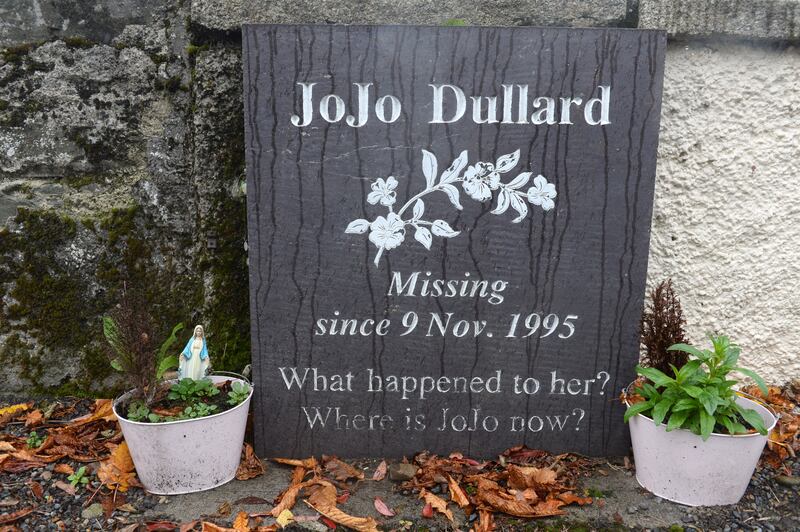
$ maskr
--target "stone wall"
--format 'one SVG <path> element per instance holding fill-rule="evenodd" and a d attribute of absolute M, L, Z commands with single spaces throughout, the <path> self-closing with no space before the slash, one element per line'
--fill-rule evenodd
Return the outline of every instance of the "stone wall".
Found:
<path fill-rule="evenodd" d="M 662 27 L 670 31 L 650 269 L 652 281 L 672 275 L 683 300 L 693 340 L 712 330 L 729 332 L 745 347 L 744 359 L 777 383 L 800 375 L 800 329 L 794 326 L 800 310 L 799 181 L 800 54 L 794 46 L 800 36 L 800 3 L 796 0 L 733 1 L 603 0 L 430 1 L 216 0 L 9 0 L 0 7 L 0 361 L 4 365 L 0 385 L 7 391 L 73 392 L 100 391 L 114 385 L 103 351 L 98 318 L 114 304 L 123 281 L 145 288 L 157 319 L 166 328 L 179 321 L 207 324 L 219 367 L 240 370 L 249 358 L 240 44 L 242 22 L 385 23 Z"/>

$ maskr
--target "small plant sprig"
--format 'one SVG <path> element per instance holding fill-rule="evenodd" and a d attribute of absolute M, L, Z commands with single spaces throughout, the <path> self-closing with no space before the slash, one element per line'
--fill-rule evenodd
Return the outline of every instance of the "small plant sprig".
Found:
<path fill-rule="evenodd" d="M 636 372 L 652 381 L 637 384 L 633 391 L 645 399 L 629 406 L 624 415 L 625 421 L 638 414 L 648 415 L 657 426 L 666 420 L 666 430 L 671 431 L 680 428 L 685 428 L 707 440 L 717 426 L 731 435 L 748 433 L 749 429 L 740 422 L 741 419 L 758 432 L 765 435 L 767 431 L 762 418 L 756 411 L 742 407 L 735 402 L 736 392 L 731 388 L 739 382 L 727 378 L 728 373 L 736 371 L 752 377 L 766 397 L 767 391 L 765 383 L 754 371 L 736 366 L 741 348 L 731 343 L 727 336 L 712 336 L 713 351 L 703 350 L 684 344 L 674 344 L 668 349 L 682 351 L 693 357 L 679 369 L 672 365 L 674 378 L 655 368 L 636 366 Z"/>
<path fill-rule="evenodd" d="M 27 447 L 31 449 L 35 449 L 39 447 L 44 443 L 44 439 L 35 431 L 31 432 L 26 440 Z"/>
<path fill-rule="evenodd" d="M 78 487 L 78 485 L 82 486 L 86 486 L 89 482 L 89 478 L 86 474 L 86 466 L 81 466 L 80 468 L 70 475 L 68 476 L 68 480 L 73 487 Z"/>
<path fill-rule="evenodd" d="M 128 409 L 127 418 L 128 419 L 135 422 L 147 422 L 147 421 L 155 423 L 161 421 L 161 416 L 150 411 L 150 410 L 144 402 L 140 401 L 133 401 Z"/>
<path fill-rule="evenodd" d="M 235 406 L 246 400 L 249 395 L 250 391 L 250 386 L 246 383 L 237 381 L 232 383 L 231 389 L 228 393 L 228 397 L 227 404 Z"/>
<path fill-rule="evenodd" d="M 212 397 L 219 394 L 219 390 L 209 378 L 197 380 L 189 378 L 184 378 L 170 387 L 168 399 L 173 400 L 178 400 L 188 402 L 193 402 L 205 397 Z"/>
<path fill-rule="evenodd" d="M 185 408 L 178 418 L 179 419 L 189 419 L 205 417 L 214 414 L 219 408 L 215 405 L 211 405 L 204 403 L 196 403 Z"/>

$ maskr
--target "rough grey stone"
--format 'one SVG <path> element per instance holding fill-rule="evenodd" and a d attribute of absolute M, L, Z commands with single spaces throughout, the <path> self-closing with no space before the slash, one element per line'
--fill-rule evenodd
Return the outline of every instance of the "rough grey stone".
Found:
<path fill-rule="evenodd" d="M 107 44 L 129 24 L 147 24 L 164 19 L 171 0 L 105 0 L 101 2 L 92 0 L 5 0 L 0 5 L 0 46 L 5 46 L 64 37 L 78 37 Z"/>
<path fill-rule="evenodd" d="M 628 16 L 626 0 L 524 0 L 510 1 L 476 0 L 465 1 L 461 0 L 377 0 L 368 2 L 349 0 L 333 2 L 325 0 L 259 0 L 248 2 L 241 0 L 192 0 L 192 21 L 213 30 L 237 30 L 243 22 L 264 23 L 423 24 L 437 25 L 455 21 L 476 25 L 605 26 L 623 26 Z"/>
<path fill-rule="evenodd" d="M 795 40 L 800 38 L 800 0 L 753 0 L 732 2 L 728 0 L 639 0 L 639 28 L 666 29 L 670 36 L 703 36 L 726 35 L 738 37 L 783 40 Z"/>
<path fill-rule="evenodd" d="M 412 464 L 406 463 L 394 463 L 389 465 L 388 470 L 389 478 L 394 481 L 404 481 L 409 480 L 416 475 L 417 467 Z"/>
<path fill-rule="evenodd" d="M 87 172 L 113 166 L 114 160 L 126 158 L 127 143 L 135 139 L 138 116 L 146 103 L 153 99 L 153 85 L 156 69 L 152 59 L 141 50 L 134 48 L 117 49 L 106 45 L 97 45 L 86 48 L 68 46 L 64 41 L 53 41 L 1 60 L 0 74 L 4 83 L 0 87 L 0 99 L 5 103 L 0 114 L 0 175 L 31 176 L 58 176 L 76 172 Z M 99 157 L 98 150 L 105 152 Z"/>
<path fill-rule="evenodd" d="M 102 516 L 104 511 L 102 505 L 99 503 L 94 503 L 81 511 L 81 517 L 84 519 L 93 519 Z"/>

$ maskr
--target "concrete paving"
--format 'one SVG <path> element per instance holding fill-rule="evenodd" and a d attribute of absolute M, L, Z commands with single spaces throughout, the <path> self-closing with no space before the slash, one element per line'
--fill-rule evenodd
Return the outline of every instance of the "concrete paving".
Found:
<path fill-rule="evenodd" d="M 625 528 L 632 527 L 638 529 L 668 528 L 673 525 L 685 526 L 688 508 L 654 497 L 638 486 L 632 472 L 616 464 L 599 465 L 590 477 L 582 478 L 577 493 L 594 497 L 594 503 L 583 507 L 574 505 L 565 507 L 567 514 L 557 519 L 524 520 L 497 516 L 498 522 L 505 530 L 531 530 L 549 526 L 557 529 L 583 527 L 590 529 Z M 162 498 L 158 505 L 147 511 L 146 518 L 165 517 L 177 522 L 186 522 L 205 516 L 213 516 L 224 503 L 230 503 L 232 510 L 227 518 L 215 518 L 220 523 L 229 522 L 240 510 L 251 513 L 266 512 L 273 507 L 271 502 L 288 484 L 292 468 L 268 462 L 266 473 L 260 477 L 246 481 L 233 481 L 221 487 L 205 492 Z M 455 528 L 440 516 L 435 519 L 426 519 L 421 516 L 423 504 L 413 494 L 402 495 L 397 484 L 387 479 L 377 482 L 368 480 L 352 485 L 350 498 L 339 507 L 352 515 L 376 517 L 382 529 L 388 530 L 406 527 L 412 529 L 444 530 L 452 528 L 469 529 L 469 519 L 454 505 L 450 506 L 456 518 Z M 379 496 L 398 514 L 392 518 L 382 517 L 375 509 L 373 503 L 375 496 Z M 299 498 L 292 512 L 301 515 L 315 515 Z M 243 504 L 235 502 L 246 497 L 257 497 L 267 500 L 270 504 Z M 371 477 L 378 460 L 361 462 L 367 478 Z M 303 523 L 304 528 L 323 530 L 320 523 Z"/>

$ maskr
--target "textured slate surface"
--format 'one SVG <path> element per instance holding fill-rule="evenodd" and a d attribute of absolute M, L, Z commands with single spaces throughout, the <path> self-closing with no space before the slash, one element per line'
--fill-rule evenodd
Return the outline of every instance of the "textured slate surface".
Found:
<path fill-rule="evenodd" d="M 457 450 L 488 457 L 514 444 L 597 455 L 626 453 L 629 442 L 616 395 L 632 378 L 638 349 L 637 327 L 645 281 L 666 34 L 654 31 L 480 28 L 292 26 L 251 25 L 244 28 L 249 248 L 254 379 L 257 385 L 255 424 L 257 451 L 266 455 L 301 456 L 317 454 L 400 456 L 424 449 L 442 453 Z M 540 95 L 556 98 L 556 122 L 563 121 L 560 98 L 581 98 L 583 105 L 572 107 L 571 124 L 474 123 L 469 105 L 461 121 L 433 125 L 432 84 L 453 84 L 469 96 L 497 96 L 497 120 L 504 119 L 503 84 L 528 85 L 527 122 Z M 372 114 L 361 128 L 320 118 L 318 99 L 333 92 L 341 97 L 349 115 L 358 102 L 355 83 L 370 83 L 369 106 L 381 95 L 394 94 L 403 108 L 395 122 L 385 124 Z M 588 100 L 601 94 L 600 86 L 611 87 L 607 125 L 588 125 L 583 110 Z M 304 117 L 300 83 L 313 83 L 314 121 L 300 128 Z M 475 177 L 478 162 L 489 162 L 507 172 Z M 468 282 L 465 296 L 448 297 L 447 281 Z M 414 295 L 397 294 L 396 280 L 405 283 L 417 272 Z M 332 320 L 353 319 L 345 334 L 330 334 Z M 549 211 L 540 205 L 549 183 L 558 192 Z M 456 111 L 452 92 L 446 89 L 444 119 Z M 516 121 L 520 96 L 517 90 L 505 121 Z M 472 281 L 487 281 L 486 297 L 471 293 Z M 448 177 L 447 168 L 466 150 L 464 166 Z M 506 197 L 518 196 L 504 213 L 493 213 Z M 329 118 L 336 118 L 335 99 L 329 99 Z M 589 119 L 600 120 L 599 101 Z M 433 279 L 445 283 L 438 298 Z M 421 295 L 426 278 L 432 295 Z M 303 382 L 292 381 L 292 368 Z"/>

